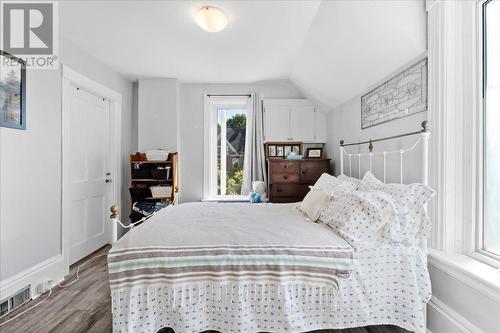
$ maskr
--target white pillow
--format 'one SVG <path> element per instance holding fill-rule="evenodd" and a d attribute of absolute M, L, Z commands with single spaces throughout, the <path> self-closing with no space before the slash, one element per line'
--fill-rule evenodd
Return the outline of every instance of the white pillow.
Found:
<path fill-rule="evenodd" d="M 339 174 L 341 175 L 337 176 L 337 179 L 353 184 L 356 188 L 356 190 L 358 189 L 361 184 L 362 180 L 357 178 L 347 176 L 343 174 Z"/>
<path fill-rule="evenodd" d="M 362 192 L 356 191 L 344 195 L 332 200 L 328 206 L 321 213 L 319 220 L 327 225 L 337 232 L 356 249 L 370 248 L 376 243 L 392 244 L 392 239 L 389 238 L 388 226 L 395 224 L 397 219 L 394 201 L 388 194 L 379 191 L 369 192 Z"/>
<path fill-rule="evenodd" d="M 330 190 L 334 188 L 339 185 L 343 184 L 344 182 L 331 175 L 327 173 L 323 173 L 316 182 L 313 187 L 316 189 L 329 190 Z"/>
<path fill-rule="evenodd" d="M 361 191 L 382 191 L 390 195 L 393 199 L 396 205 L 396 211 L 398 215 L 398 224 L 391 229 L 391 239 L 399 238 L 399 241 L 409 244 L 413 244 L 416 240 L 418 236 L 428 238 L 431 230 L 431 223 L 425 210 L 425 206 L 433 196 L 435 191 L 426 185 L 417 183 L 407 184 L 384 183 L 376 178 L 369 170 L 365 175 L 359 189 Z"/>
<path fill-rule="evenodd" d="M 328 205 L 331 199 L 331 196 L 329 192 L 312 188 L 307 194 L 304 198 L 302 202 L 299 204 L 298 209 L 306 215 L 312 221 L 317 221 L 320 215 L 322 210 Z"/>
<path fill-rule="evenodd" d="M 349 193 L 355 190 L 357 188 L 352 183 L 346 182 L 341 180 L 336 177 L 326 173 L 323 173 L 320 177 L 316 182 L 312 188 L 327 191 L 329 191 L 332 197 L 337 197 L 346 193 Z"/>

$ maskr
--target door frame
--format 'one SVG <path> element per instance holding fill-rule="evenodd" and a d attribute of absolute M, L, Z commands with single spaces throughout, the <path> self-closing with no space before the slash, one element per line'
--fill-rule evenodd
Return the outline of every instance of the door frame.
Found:
<path fill-rule="evenodd" d="M 119 203 L 121 198 L 120 194 L 122 173 L 121 166 L 121 129 L 122 107 L 122 95 L 115 91 L 73 70 L 67 66 L 63 65 L 62 68 L 62 220 L 62 240 L 61 245 L 65 271 L 65 275 L 69 274 L 70 226 L 69 219 L 71 214 L 70 207 L 69 184 L 69 138 L 70 130 L 68 113 L 71 90 L 75 86 L 83 90 L 101 97 L 110 102 L 110 121 L 109 119 L 111 133 L 110 138 L 110 170 L 113 180 L 109 194 L 107 203 L 108 207 L 114 203 Z M 113 226 L 110 222 L 105 230 L 109 243 L 113 243 Z"/>

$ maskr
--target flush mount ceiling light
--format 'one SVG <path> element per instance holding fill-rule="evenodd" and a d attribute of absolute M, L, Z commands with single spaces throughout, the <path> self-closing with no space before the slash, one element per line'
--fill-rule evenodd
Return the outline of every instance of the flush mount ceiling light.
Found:
<path fill-rule="evenodd" d="M 227 27 L 228 21 L 227 17 L 223 11 L 216 7 L 210 6 L 204 6 L 197 11 L 195 16 L 195 20 L 198 26 L 199 26 L 203 29 L 208 32 L 217 32 L 221 31 Z"/>

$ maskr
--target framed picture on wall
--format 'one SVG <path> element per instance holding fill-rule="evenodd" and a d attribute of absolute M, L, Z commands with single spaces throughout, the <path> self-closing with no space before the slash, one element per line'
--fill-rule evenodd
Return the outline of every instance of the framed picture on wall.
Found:
<path fill-rule="evenodd" d="M 293 145 L 292 148 L 292 152 L 298 155 L 302 152 L 301 151 L 300 145 Z"/>
<path fill-rule="evenodd" d="M 284 156 L 288 156 L 292 151 L 292 146 L 284 146 Z"/>
<path fill-rule="evenodd" d="M 361 128 L 363 129 L 421 112 L 426 111 L 428 107 L 427 84 L 427 77 L 428 71 L 427 58 L 425 58 L 396 75 L 361 97 Z"/>
<path fill-rule="evenodd" d="M 26 129 L 26 100 L 25 96 L 26 86 L 26 80 L 25 63 L 20 59 L 0 50 L 0 126 L 18 129 Z"/>

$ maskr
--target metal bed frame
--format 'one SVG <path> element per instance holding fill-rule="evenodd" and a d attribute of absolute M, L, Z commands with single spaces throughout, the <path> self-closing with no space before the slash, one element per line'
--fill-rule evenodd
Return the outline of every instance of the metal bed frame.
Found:
<path fill-rule="evenodd" d="M 392 136 L 353 143 L 345 143 L 344 140 L 340 140 L 340 173 L 344 175 L 344 158 L 348 158 L 348 164 L 349 176 L 352 176 L 352 160 L 357 158 L 358 162 L 358 177 L 361 178 L 361 171 L 362 157 L 368 157 L 369 165 L 369 171 L 373 171 L 373 156 L 383 156 L 383 181 L 386 182 L 386 172 L 387 166 L 386 159 L 388 155 L 399 155 L 400 173 L 400 183 L 403 183 L 403 156 L 413 150 L 420 142 L 422 146 L 422 154 L 421 159 L 422 163 L 421 176 L 421 180 L 423 184 L 428 184 L 428 154 L 429 138 L 430 134 L 428 121 L 423 121 L 421 124 L 422 129 L 418 131 Z M 418 135 L 420 136 L 413 145 L 406 149 L 377 152 L 373 152 L 374 148 L 373 143 L 406 137 Z M 360 146 L 368 144 L 369 153 L 348 153 L 345 148 L 351 146 Z"/>

